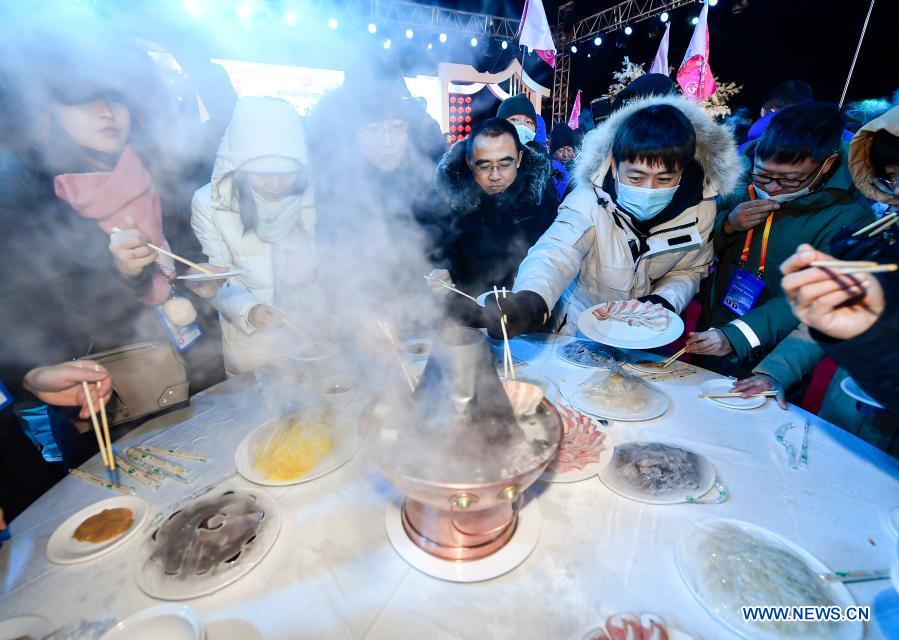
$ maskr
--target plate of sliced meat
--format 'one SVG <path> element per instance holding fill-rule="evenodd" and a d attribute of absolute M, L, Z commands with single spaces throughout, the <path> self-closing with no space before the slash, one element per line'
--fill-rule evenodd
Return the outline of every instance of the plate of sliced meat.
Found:
<path fill-rule="evenodd" d="M 666 345 L 680 337 L 684 330 L 684 323 L 679 316 L 666 309 L 662 305 L 634 300 L 605 302 L 587 309 L 578 318 L 578 327 L 585 336 L 604 344 L 622 348 L 637 349 L 646 349 Z"/>

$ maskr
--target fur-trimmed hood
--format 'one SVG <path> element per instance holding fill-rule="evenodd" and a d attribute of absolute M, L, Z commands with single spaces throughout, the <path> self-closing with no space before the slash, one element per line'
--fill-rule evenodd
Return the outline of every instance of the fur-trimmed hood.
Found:
<path fill-rule="evenodd" d="M 867 198 L 893 205 L 899 205 L 899 197 L 888 195 L 872 185 L 871 181 L 876 177 L 873 165 L 870 158 L 870 153 L 874 135 L 878 130 L 885 130 L 893 136 L 899 136 L 899 107 L 895 107 L 889 111 L 868 123 L 858 131 L 851 141 L 849 163 L 849 168 L 856 186 Z"/>
<path fill-rule="evenodd" d="M 704 171 L 705 177 L 704 190 L 706 197 L 717 194 L 725 195 L 734 190 L 743 169 L 732 134 L 728 129 L 716 123 L 701 107 L 678 96 L 651 97 L 632 103 L 615 112 L 596 129 L 584 136 L 580 152 L 575 162 L 573 177 L 576 185 L 592 184 L 602 188 L 603 180 L 611 165 L 612 145 L 616 131 L 631 114 L 645 107 L 664 104 L 673 106 L 683 112 L 693 125 L 696 135 L 696 160 Z"/>
<path fill-rule="evenodd" d="M 488 196 L 475 181 L 466 161 L 464 141 L 458 141 L 439 161 L 436 174 L 436 191 L 455 213 L 466 214 L 479 208 Z M 516 180 L 509 189 L 496 197 L 500 199 L 512 199 L 518 208 L 529 208 L 539 206 L 546 192 L 547 183 L 550 178 L 551 168 L 548 158 L 526 146 Z"/>

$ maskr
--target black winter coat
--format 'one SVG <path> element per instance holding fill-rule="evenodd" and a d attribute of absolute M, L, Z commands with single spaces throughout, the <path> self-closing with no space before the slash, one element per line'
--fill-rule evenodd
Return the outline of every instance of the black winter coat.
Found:
<path fill-rule="evenodd" d="M 551 174 L 551 166 L 548 158 L 526 147 L 516 181 L 505 192 L 495 195 L 486 194 L 476 183 L 466 161 L 464 143 L 457 143 L 441 160 L 437 169 L 437 190 L 449 214 L 449 223 L 444 242 L 443 258 L 455 284 L 462 290 L 475 296 L 495 286 L 511 288 L 519 265 L 529 250 L 555 219 L 559 204 Z"/>

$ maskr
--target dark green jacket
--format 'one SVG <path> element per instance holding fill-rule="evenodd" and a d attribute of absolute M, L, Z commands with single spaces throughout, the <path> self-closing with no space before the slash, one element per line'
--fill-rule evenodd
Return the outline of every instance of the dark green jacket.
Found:
<path fill-rule="evenodd" d="M 714 243 L 718 261 L 717 269 L 703 282 L 701 293 L 702 306 L 701 328 L 717 327 L 723 331 L 735 350 L 731 358 L 748 369 L 770 351 L 799 324 L 791 312 L 782 290 L 780 264 L 794 252 L 799 244 L 806 243 L 829 253 L 831 240 L 842 225 L 863 226 L 874 219 L 873 212 L 853 184 L 848 168 L 848 145 L 842 145 L 838 160 L 828 175 L 823 187 L 801 198 L 782 204 L 775 214 L 769 239 L 764 279 L 765 287 L 755 307 L 741 318 L 723 305 L 722 301 L 739 263 L 746 236 L 745 232 L 729 235 L 723 231 L 723 223 L 733 207 L 722 208 L 717 215 L 714 230 Z M 755 228 L 745 269 L 754 275 L 758 272 L 764 223 Z M 756 145 L 752 142 L 745 150 L 747 168 L 743 185 L 748 185 L 748 175 Z M 748 194 L 745 186 L 736 193 Z"/>

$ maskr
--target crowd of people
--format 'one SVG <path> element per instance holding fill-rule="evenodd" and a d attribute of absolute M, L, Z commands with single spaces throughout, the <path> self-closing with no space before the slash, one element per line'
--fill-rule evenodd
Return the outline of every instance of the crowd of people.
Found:
<path fill-rule="evenodd" d="M 837 259 L 896 262 L 896 232 L 855 235 L 899 206 L 899 107 L 849 133 L 837 107 L 814 100 L 806 83 L 787 81 L 766 97 L 757 122 L 740 134 L 682 96 L 666 76 L 640 78 L 618 96 L 587 134 L 558 122 L 547 135 L 538 107 L 524 94 L 512 96 L 473 127 L 469 137 L 450 146 L 419 100 L 412 98 L 397 67 L 369 59 L 347 70 L 343 85 L 324 96 L 305 119 L 288 103 L 272 97 L 240 97 L 216 84 L 219 101 L 203 121 L 182 104 L 175 120 L 163 119 L 136 74 L 152 63 L 124 40 L 118 50 L 73 71 L 59 62 L 66 46 L 41 43 L 39 75 L 0 78 L 0 123 L 7 155 L 0 167 L 0 248 L 9 267 L 0 287 L 5 338 L 0 371 L 5 399 L 0 447 L 0 506 L 9 518 L 96 450 L 87 408 L 107 402 L 116 434 L 228 377 L 265 366 L 297 348 L 345 337 L 346 309 L 375 318 L 392 314 L 408 300 L 433 299 L 433 323 L 444 317 L 500 335 L 502 315 L 510 337 L 539 330 L 576 335 L 579 312 L 601 302 L 632 299 L 652 302 L 681 315 L 691 303 L 701 308 L 685 346 L 693 363 L 736 378 L 734 389 L 745 394 L 774 390 L 782 407 L 799 397 L 825 354 L 839 365 L 820 414 L 894 455 L 899 454 L 899 376 L 893 363 L 899 351 L 899 291 L 896 274 L 843 274 L 812 262 Z M 162 142 L 172 121 L 194 130 L 195 154 L 176 153 Z M 840 392 L 837 384 L 849 374 L 885 408 L 867 410 Z M 449 286 L 475 297 L 495 286 L 509 289 L 501 304 L 481 306 L 448 292 Z"/>

